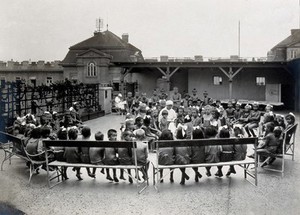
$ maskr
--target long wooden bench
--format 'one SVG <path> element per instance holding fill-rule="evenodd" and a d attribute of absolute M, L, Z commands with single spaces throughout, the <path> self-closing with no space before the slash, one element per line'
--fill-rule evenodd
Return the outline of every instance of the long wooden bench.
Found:
<path fill-rule="evenodd" d="M 3 166 L 5 162 L 5 161 L 9 160 L 11 165 L 11 158 L 14 156 L 18 157 L 22 159 L 26 162 L 29 162 L 29 171 L 30 169 L 29 178 L 29 184 L 31 181 L 32 177 L 38 170 L 41 165 L 45 164 L 46 160 L 35 160 L 35 158 L 42 156 L 43 156 L 44 152 L 39 154 L 34 155 L 30 155 L 25 149 L 24 140 L 10 134 L 4 133 L 5 132 L 0 132 L 0 136 L 1 140 L 5 140 L 3 141 L 6 142 L 1 144 L 1 148 L 4 152 L 5 153 L 4 158 L 1 164 L 1 171 L 3 171 Z"/>
<path fill-rule="evenodd" d="M 64 181 L 62 173 L 62 167 L 78 167 L 99 168 L 122 169 L 124 169 L 124 172 L 136 182 L 137 188 L 139 193 L 143 192 L 149 185 L 148 173 L 144 171 L 144 166 L 138 165 L 137 163 L 136 146 L 136 142 L 118 141 L 80 141 L 74 140 L 76 141 L 66 140 L 44 140 L 43 143 L 46 148 L 55 147 L 55 146 L 60 147 L 88 147 L 111 148 L 127 148 L 133 151 L 134 161 L 132 165 L 98 165 L 82 163 L 70 163 L 59 161 L 55 161 L 49 162 L 48 156 L 46 156 L 47 180 L 49 188 L 51 188 Z M 141 183 L 136 175 L 136 177 L 131 176 L 127 171 L 127 169 L 133 169 L 137 172 L 139 170 L 146 174 L 146 178 Z M 55 173 L 50 173 L 49 170 L 50 167 L 57 167 Z M 57 182 L 52 185 L 50 181 L 57 179 Z M 139 188 L 143 185 L 144 185 L 140 190 Z"/>
<path fill-rule="evenodd" d="M 212 139 L 190 140 L 165 140 L 156 142 L 156 159 L 155 163 L 152 163 L 153 167 L 153 184 L 156 190 L 159 191 L 158 186 L 161 181 L 166 175 L 160 177 L 159 170 L 166 169 L 170 169 L 170 171 L 174 171 L 174 169 L 182 168 L 205 167 L 220 166 L 224 166 L 237 165 L 243 168 L 244 172 L 244 178 L 252 184 L 256 186 L 258 182 L 257 177 L 257 153 L 258 138 L 224 138 L 220 139 Z M 161 148 L 174 147 L 186 147 L 199 146 L 222 145 L 235 145 L 238 144 L 246 144 L 246 145 L 250 144 L 254 145 L 255 159 L 249 158 L 244 159 L 246 160 L 211 163 L 201 163 L 197 164 L 177 165 L 178 164 L 172 165 L 161 165 L 158 163 L 159 151 Z M 248 180 L 247 175 L 254 179 L 254 183 Z M 254 164 L 253 168 L 249 166 Z"/>

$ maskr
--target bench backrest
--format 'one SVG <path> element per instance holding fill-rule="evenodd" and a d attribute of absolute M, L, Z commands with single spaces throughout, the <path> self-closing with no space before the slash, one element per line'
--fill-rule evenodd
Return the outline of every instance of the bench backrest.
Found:
<path fill-rule="evenodd" d="M 131 141 L 95 141 L 75 140 L 43 140 L 43 143 L 45 147 L 57 146 L 72 147 L 90 147 L 117 148 L 136 148 L 136 143 Z"/>
<path fill-rule="evenodd" d="M 156 141 L 156 146 L 157 148 L 176 147 L 198 146 L 218 145 L 227 145 L 246 144 L 254 144 L 256 149 L 256 147 L 258 142 L 258 138 L 215 138 L 211 139 L 203 139 L 183 140 L 162 140 Z"/>
<path fill-rule="evenodd" d="M 10 134 L 6 133 L 0 131 L 0 135 L 1 139 L 5 140 L 6 144 L 8 142 L 12 142 L 13 146 L 13 148 L 14 152 L 21 153 L 23 155 L 25 155 L 24 144 L 24 140 Z"/>
<path fill-rule="evenodd" d="M 296 124 L 294 125 L 284 132 L 284 144 L 290 144 L 291 139 L 294 134 L 294 138 L 295 137 L 296 131 L 298 124 Z"/>

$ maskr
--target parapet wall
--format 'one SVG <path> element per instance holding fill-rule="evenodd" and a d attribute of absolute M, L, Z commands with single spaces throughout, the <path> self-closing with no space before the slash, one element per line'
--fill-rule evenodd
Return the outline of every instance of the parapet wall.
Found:
<path fill-rule="evenodd" d="M 23 61 L 21 63 L 17 61 L 10 61 L 4 62 L 6 61 L 0 61 L 0 70 L 41 70 L 47 70 L 51 69 L 56 70 L 63 70 L 63 68 L 60 64 L 61 61 L 54 61 L 50 62 L 40 61 L 35 62 Z"/>

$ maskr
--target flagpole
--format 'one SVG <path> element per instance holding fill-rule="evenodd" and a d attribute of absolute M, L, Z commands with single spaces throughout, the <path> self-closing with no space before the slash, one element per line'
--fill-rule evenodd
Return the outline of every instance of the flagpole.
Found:
<path fill-rule="evenodd" d="M 240 59 L 240 21 L 239 19 L 238 26 L 238 56 Z M 299 1 L 300 3 L 300 0 Z"/>

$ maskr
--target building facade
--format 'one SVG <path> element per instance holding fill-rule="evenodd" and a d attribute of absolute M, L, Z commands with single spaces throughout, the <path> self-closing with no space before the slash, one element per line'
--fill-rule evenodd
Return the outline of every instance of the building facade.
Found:
<path fill-rule="evenodd" d="M 199 54 L 195 58 L 173 59 L 163 55 L 158 59 L 144 59 L 141 50 L 129 43 L 129 34 L 123 34 L 121 38 L 109 31 L 97 32 L 91 37 L 70 47 L 68 52 L 63 60 L 50 63 L 42 61 L 30 63 L 26 61 L 20 63 L 11 61 L 7 62 L 0 62 L 0 77 L 2 81 L 14 81 L 23 80 L 27 83 L 35 85 L 49 84 L 66 79 L 76 82 L 88 84 L 99 83 L 103 88 L 100 92 L 114 96 L 120 92 L 124 94 L 128 92 L 144 92 L 150 97 L 154 89 L 162 90 L 168 92 L 175 86 L 179 88 L 180 93 L 191 93 L 194 88 L 198 91 L 200 98 L 205 90 L 211 98 L 224 100 L 228 99 L 251 100 L 264 101 L 277 104 L 285 103 L 286 108 L 299 110 L 299 73 L 297 60 L 300 56 L 300 29 L 292 29 L 291 35 L 271 49 L 268 53 L 267 59 L 242 59 L 237 56 L 232 56 L 228 59 L 205 59 Z M 104 105 L 109 109 L 107 100 Z"/>

